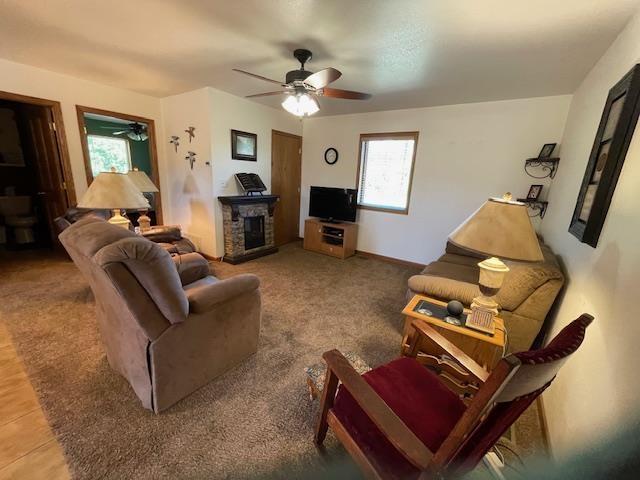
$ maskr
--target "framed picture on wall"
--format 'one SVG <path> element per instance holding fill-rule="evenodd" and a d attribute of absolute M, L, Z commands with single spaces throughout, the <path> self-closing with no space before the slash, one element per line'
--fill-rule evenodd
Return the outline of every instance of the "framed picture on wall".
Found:
<path fill-rule="evenodd" d="M 595 248 L 597 244 L 613 195 L 640 113 L 640 64 L 638 64 L 623 77 L 609 92 L 583 179 L 570 225 L 569 231 L 581 241 Z"/>
<path fill-rule="evenodd" d="M 231 137 L 232 159 L 250 161 L 257 161 L 257 136 L 256 134 L 235 130 L 231 130 Z"/>

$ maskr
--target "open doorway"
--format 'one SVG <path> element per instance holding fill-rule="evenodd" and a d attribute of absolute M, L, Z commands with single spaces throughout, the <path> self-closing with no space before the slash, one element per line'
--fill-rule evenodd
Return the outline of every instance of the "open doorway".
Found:
<path fill-rule="evenodd" d="M 144 171 L 158 191 L 154 192 L 142 192 L 152 207 L 147 211 L 153 225 L 162 225 L 162 216 L 159 175 L 154 120 L 142 117 L 83 106 L 76 107 L 82 141 L 87 181 L 88 186 L 99 173 L 115 170 L 120 173 L 136 170 Z M 135 225 L 140 214 L 138 211 L 127 211 L 127 216 Z"/>
<path fill-rule="evenodd" d="M 50 248 L 58 245 L 54 219 L 64 214 L 70 205 L 74 205 L 76 200 L 59 102 L 14 94 L 0 91 L 0 250 L 19 250 L 37 248 Z"/>

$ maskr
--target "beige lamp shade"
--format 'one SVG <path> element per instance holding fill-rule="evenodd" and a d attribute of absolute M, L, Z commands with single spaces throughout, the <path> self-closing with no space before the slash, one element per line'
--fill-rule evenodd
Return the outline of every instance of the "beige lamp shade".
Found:
<path fill-rule="evenodd" d="M 78 204 L 78 208 L 101 209 L 135 209 L 150 208 L 150 204 L 127 174 L 112 172 L 101 172 L 94 179 Z"/>
<path fill-rule="evenodd" d="M 504 199 L 491 198 L 485 203 L 453 232 L 449 235 L 449 241 L 459 247 L 479 253 L 511 260 L 538 262 L 543 260 L 543 255 L 541 250 L 525 204 Z"/>
<path fill-rule="evenodd" d="M 126 173 L 132 181 L 139 190 L 144 193 L 152 193 L 159 192 L 158 188 L 154 184 L 145 172 L 135 169 Z"/>

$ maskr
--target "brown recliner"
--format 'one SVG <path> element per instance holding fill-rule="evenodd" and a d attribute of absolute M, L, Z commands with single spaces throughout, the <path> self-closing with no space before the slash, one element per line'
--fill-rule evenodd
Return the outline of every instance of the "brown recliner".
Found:
<path fill-rule="evenodd" d="M 240 363 L 257 351 L 261 314 L 261 297 L 258 277 L 246 274 L 219 281 L 208 273 L 207 261 L 197 254 L 182 255 L 176 261 L 159 245 L 122 228 L 89 216 L 69 226 L 59 237 L 66 250 L 88 281 L 95 296 L 98 325 L 110 366 L 127 379 L 145 408 L 160 412 Z"/>

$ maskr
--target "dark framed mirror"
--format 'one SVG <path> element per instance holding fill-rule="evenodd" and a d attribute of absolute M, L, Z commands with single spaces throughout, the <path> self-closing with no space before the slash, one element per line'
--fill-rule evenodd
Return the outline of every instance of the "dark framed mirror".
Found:
<path fill-rule="evenodd" d="M 155 125 L 154 120 L 138 116 L 82 106 L 76 106 L 78 121 L 82 143 L 87 182 L 88 186 L 100 172 L 114 169 L 122 174 L 135 169 L 145 172 L 151 181 L 157 188 L 159 192 L 142 192 L 149 201 L 151 208 L 148 212 L 152 225 L 162 225 L 161 195 L 156 142 Z M 138 212 L 128 212 L 127 216 L 133 221 L 137 220 Z"/>
<path fill-rule="evenodd" d="M 581 241 L 595 248 L 597 244 L 624 162 L 637 122 L 640 111 L 640 63 L 633 67 L 609 92 L 580 190 L 570 225 L 569 231 Z"/>

